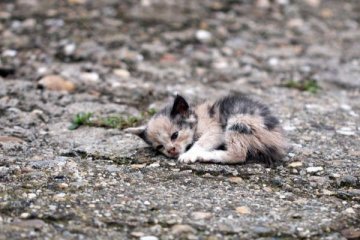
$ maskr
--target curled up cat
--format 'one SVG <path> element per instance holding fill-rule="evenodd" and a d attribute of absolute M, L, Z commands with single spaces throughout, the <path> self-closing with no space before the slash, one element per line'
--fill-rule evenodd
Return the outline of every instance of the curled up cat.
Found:
<path fill-rule="evenodd" d="M 279 125 L 279 121 L 270 111 L 268 107 L 263 104 L 244 96 L 228 96 L 220 99 L 214 102 L 205 102 L 194 107 L 190 107 L 186 100 L 178 94 L 172 103 L 164 108 L 151 118 L 145 126 L 125 129 L 126 132 L 134 134 L 140 137 L 149 145 L 158 151 L 171 158 L 177 158 L 180 162 L 187 163 L 201 162 L 231 164 L 242 163 L 248 160 L 258 160 L 266 164 L 271 165 L 275 162 L 282 159 L 285 154 L 286 144 L 285 138 Z"/>

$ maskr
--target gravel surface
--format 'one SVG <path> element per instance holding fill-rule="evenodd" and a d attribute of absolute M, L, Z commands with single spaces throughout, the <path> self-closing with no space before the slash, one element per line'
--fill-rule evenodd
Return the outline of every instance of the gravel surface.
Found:
<path fill-rule="evenodd" d="M 356 0 L 273 0 L 243 1 L 103 0 L 93 1 L 85 0 L 49 1 L 41 0 L 0 1 L 0 239 L 138 239 L 145 240 L 168 239 L 360 239 L 360 233 L 360 14 L 360 2 Z M 256 162 L 241 165 L 181 164 L 157 154 L 137 138 L 117 129 L 83 126 L 75 130 L 68 130 L 72 117 L 81 112 L 91 112 L 96 116 L 139 116 L 149 108 L 157 109 L 172 98 L 177 91 L 193 101 L 214 98 L 231 93 L 244 93 L 266 102 L 279 116 L 289 140 L 289 152 L 282 165 L 272 169 Z M 312 80 L 315 89 L 303 88 L 290 83 L 301 83 Z"/>

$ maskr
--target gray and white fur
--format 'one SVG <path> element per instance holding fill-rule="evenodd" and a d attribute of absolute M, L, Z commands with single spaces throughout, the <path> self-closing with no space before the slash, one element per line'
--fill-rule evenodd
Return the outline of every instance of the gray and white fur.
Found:
<path fill-rule="evenodd" d="M 177 158 L 181 162 L 187 163 L 202 162 L 229 164 L 243 163 L 248 160 L 257 160 L 265 163 L 271 165 L 281 159 L 285 155 L 286 143 L 285 138 L 279 125 L 279 121 L 270 111 L 268 107 L 263 104 L 244 96 L 228 96 L 220 99 L 214 102 L 205 102 L 194 107 L 190 107 L 184 98 L 177 94 L 173 103 L 165 107 L 150 119 L 147 125 L 135 128 L 129 128 L 124 131 L 138 135 L 148 144 L 165 155 L 172 158 Z"/>

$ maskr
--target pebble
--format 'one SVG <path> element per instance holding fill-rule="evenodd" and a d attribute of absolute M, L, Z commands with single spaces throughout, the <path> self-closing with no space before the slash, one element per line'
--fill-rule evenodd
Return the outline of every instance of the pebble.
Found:
<path fill-rule="evenodd" d="M 235 209 L 237 213 L 245 215 L 245 214 L 249 214 L 251 213 L 251 209 L 249 207 L 245 206 L 240 206 L 242 207 L 238 207 Z"/>
<path fill-rule="evenodd" d="M 277 58 L 270 58 L 268 62 L 269 64 L 270 65 L 274 67 L 278 65 L 279 63 L 279 59 Z"/>
<path fill-rule="evenodd" d="M 212 215 L 210 212 L 193 212 L 191 215 L 191 216 L 194 220 L 209 219 L 213 216 Z"/>
<path fill-rule="evenodd" d="M 84 72 L 86 73 L 81 73 L 80 77 L 84 80 L 90 82 L 98 82 L 100 79 L 100 77 L 98 73 L 94 72 Z"/>
<path fill-rule="evenodd" d="M 57 206 L 55 205 L 49 205 L 49 209 L 52 211 L 55 211 L 57 208 Z"/>
<path fill-rule="evenodd" d="M 25 213 L 21 213 L 20 218 L 26 219 L 26 218 L 30 217 L 30 213 L 24 212 Z"/>
<path fill-rule="evenodd" d="M 256 233 L 261 235 L 270 234 L 272 231 L 272 229 L 267 227 L 261 226 L 256 226 L 251 229 Z"/>
<path fill-rule="evenodd" d="M 37 195 L 34 193 L 29 193 L 27 196 L 28 199 L 32 199 L 36 198 Z"/>
<path fill-rule="evenodd" d="M 39 85 L 44 87 L 46 89 L 53 91 L 60 91 L 73 92 L 76 88 L 75 84 L 69 81 L 64 79 L 63 77 L 56 75 L 49 75 L 44 77 L 39 81 Z"/>
<path fill-rule="evenodd" d="M 68 184 L 64 183 L 61 183 L 58 185 L 60 189 L 64 189 L 68 188 Z"/>
<path fill-rule="evenodd" d="M 345 229 L 341 231 L 341 233 L 345 238 L 349 240 L 353 240 L 360 239 L 360 228 L 356 228 L 352 227 L 352 228 Z"/>
<path fill-rule="evenodd" d="M 139 238 L 144 236 L 145 234 L 142 232 L 131 232 L 130 234 L 131 236 Z"/>
<path fill-rule="evenodd" d="M 69 0 L 67 1 L 71 4 L 84 4 L 88 1 L 86 0 Z"/>
<path fill-rule="evenodd" d="M 321 0 L 305 0 L 306 3 L 312 7 L 317 7 L 321 4 Z"/>
<path fill-rule="evenodd" d="M 343 127 L 341 128 L 336 130 L 336 133 L 347 136 L 352 136 L 356 134 L 354 130 L 351 128 L 347 127 Z"/>
<path fill-rule="evenodd" d="M 17 51 L 12 49 L 6 49 L 8 50 L 4 50 L 2 53 L 2 56 L 5 57 L 15 57 L 17 55 Z"/>
<path fill-rule="evenodd" d="M 41 229 L 47 224 L 43 221 L 38 219 L 33 219 L 29 220 L 26 220 L 15 222 L 12 224 L 23 228 L 32 228 L 37 229 Z"/>
<path fill-rule="evenodd" d="M 113 72 L 114 74 L 122 78 L 126 79 L 130 77 L 131 76 L 130 72 L 124 69 L 114 69 Z"/>
<path fill-rule="evenodd" d="M 21 143 L 24 141 L 21 139 L 16 137 L 8 136 L 0 136 L 0 143 Z"/>
<path fill-rule="evenodd" d="M 357 177 L 349 175 L 345 175 L 347 176 L 343 176 L 340 180 L 341 185 L 350 186 L 356 187 L 358 181 Z"/>
<path fill-rule="evenodd" d="M 197 30 L 195 36 L 196 34 L 196 39 L 201 42 L 203 43 L 207 43 L 211 41 L 212 39 L 212 34 L 209 32 L 205 30 Z"/>
<path fill-rule="evenodd" d="M 238 183 L 236 184 L 241 183 L 245 181 L 240 177 L 230 177 L 229 176 L 228 181 L 232 183 Z"/>
<path fill-rule="evenodd" d="M 304 22 L 303 19 L 299 18 L 293 18 L 295 19 L 290 19 L 287 24 L 288 27 L 291 28 L 299 28 L 303 26 L 304 26 Z"/>
<path fill-rule="evenodd" d="M 283 184 L 283 179 L 281 177 L 277 176 L 271 179 L 271 183 L 276 186 L 281 187 L 284 183 Z"/>
<path fill-rule="evenodd" d="M 158 240 L 158 237 L 154 236 L 144 236 L 140 237 L 140 240 Z"/>
<path fill-rule="evenodd" d="M 66 194 L 64 193 L 61 193 L 54 195 L 53 199 L 56 201 L 64 201 L 65 199 Z"/>
<path fill-rule="evenodd" d="M 147 167 L 155 168 L 160 167 L 160 163 L 158 162 L 156 162 L 151 164 Z"/>
<path fill-rule="evenodd" d="M 298 161 L 296 162 L 291 162 L 288 166 L 292 168 L 297 168 L 302 166 L 303 164 L 304 163 Z"/>
<path fill-rule="evenodd" d="M 309 173 L 314 173 L 319 172 L 324 170 L 323 167 L 308 167 L 307 169 L 306 167 L 306 172 Z"/>
<path fill-rule="evenodd" d="M 351 215 L 356 213 L 354 209 L 350 207 L 350 208 L 345 209 L 344 212 L 345 213 Z"/>
<path fill-rule="evenodd" d="M 145 164 L 133 164 L 132 163 L 131 168 L 136 169 L 140 169 L 145 167 L 147 165 Z"/>
<path fill-rule="evenodd" d="M 335 195 L 335 192 L 325 189 L 323 190 L 323 194 L 328 196 Z"/>
<path fill-rule="evenodd" d="M 188 225 L 181 224 L 178 224 L 174 225 L 171 229 L 171 233 L 175 235 L 176 235 L 187 233 L 196 233 L 196 230 L 190 226 Z"/>
<path fill-rule="evenodd" d="M 73 43 L 69 44 L 68 44 L 64 46 L 63 51 L 64 49 L 64 54 L 68 56 L 73 55 L 76 49 L 76 45 Z"/>

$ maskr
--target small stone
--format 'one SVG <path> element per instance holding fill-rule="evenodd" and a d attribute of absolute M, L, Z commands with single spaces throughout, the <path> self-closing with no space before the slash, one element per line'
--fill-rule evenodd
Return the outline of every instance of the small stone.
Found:
<path fill-rule="evenodd" d="M 83 80 L 90 82 L 98 82 L 100 79 L 100 77 L 98 73 L 94 72 L 87 72 L 83 73 L 80 75 Z"/>
<path fill-rule="evenodd" d="M 24 212 L 25 213 L 21 213 L 20 218 L 21 218 L 25 219 L 30 217 L 30 213 Z"/>
<path fill-rule="evenodd" d="M 340 184 L 343 186 L 351 186 L 356 187 L 358 181 L 357 177 L 349 175 L 345 175 L 347 176 L 343 176 L 340 180 Z"/>
<path fill-rule="evenodd" d="M 44 87 L 46 89 L 53 91 L 61 91 L 72 92 L 76 89 L 75 84 L 69 81 L 64 79 L 63 77 L 56 75 L 49 75 L 44 77 L 39 81 L 39 85 Z"/>
<path fill-rule="evenodd" d="M 33 29 L 36 25 L 36 20 L 33 18 L 28 18 L 30 19 L 26 19 L 22 24 L 23 27 L 27 29 Z"/>
<path fill-rule="evenodd" d="M 177 235 L 191 233 L 196 233 L 196 230 L 190 226 L 188 225 L 181 224 L 177 224 L 175 225 L 171 228 L 171 230 L 172 234 Z"/>
<path fill-rule="evenodd" d="M 225 69 L 229 67 L 229 65 L 227 61 L 228 60 L 222 59 L 221 58 L 216 60 L 212 63 L 212 67 L 216 69 Z"/>
<path fill-rule="evenodd" d="M 196 34 L 196 39 L 201 42 L 203 43 L 207 43 L 211 41 L 212 39 L 212 34 L 209 32 L 205 30 L 197 30 L 195 36 Z"/>
<path fill-rule="evenodd" d="M 2 53 L 2 56 L 7 57 L 15 57 L 17 55 L 17 51 L 16 50 L 8 49 L 6 51 L 5 49 Z"/>
<path fill-rule="evenodd" d="M 21 139 L 16 137 L 8 136 L 0 136 L 0 143 L 21 143 L 24 141 Z"/>
<path fill-rule="evenodd" d="M 278 65 L 279 63 L 279 59 L 277 58 L 270 58 L 268 62 L 269 64 L 270 65 L 274 67 Z"/>
<path fill-rule="evenodd" d="M 335 192 L 325 189 L 323 190 L 323 194 L 328 196 L 335 195 Z"/>
<path fill-rule="evenodd" d="M 360 239 L 360 228 L 356 228 L 352 227 L 352 228 L 342 230 L 341 233 L 345 238 L 349 240 L 353 240 Z"/>
<path fill-rule="evenodd" d="M 280 177 L 277 176 L 271 179 L 271 183 L 276 186 L 281 187 L 283 184 L 283 179 Z"/>
<path fill-rule="evenodd" d="M 354 130 L 348 127 L 343 127 L 341 128 L 337 130 L 336 129 L 336 133 L 347 136 L 352 136 L 356 134 Z"/>
<path fill-rule="evenodd" d="M 145 234 L 142 232 L 131 232 L 130 234 L 131 236 L 139 238 L 144 236 Z"/>
<path fill-rule="evenodd" d="M 113 72 L 114 74 L 122 78 L 126 79 L 130 77 L 131 76 L 130 72 L 124 69 L 115 69 Z"/>
<path fill-rule="evenodd" d="M 230 177 L 229 176 L 228 181 L 232 183 L 237 183 L 238 184 L 244 182 L 244 180 L 240 177 Z"/>
<path fill-rule="evenodd" d="M 84 4 L 88 1 L 86 0 L 69 0 L 67 1 L 71 4 Z"/>
<path fill-rule="evenodd" d="M 57 208 L 57 206 L 55 205 L 49 205 L 49 209 L 52 211 L 55 211 Z"/>
<path fill-rule="evenodd" d="M 312 7 L 317 7 L 321 4 L 321 0 L 305 0 L 306 3 Z"/>
<path fill-rule="evenodd" d="M 29 193 L 27 196 L 28 199 L 32 199 L 36 198 L 37 195 L 34 193 Z"/>
<path fill-rule="evenodd" d="M 345 213 L 350 215 L 355 214 L 355 210 L 354 209 L 350 207 L 350 208 L 345 209 L 344 212 Z"/>
<path fill-rule="evenodd" d="M 158 237 L 154 236 L 144 236 L 140 237 L 140 240 L 158 240 Z"/>
<path fill-rule="evenodd" d="M 64 54 L 68 56 L 73 55 L 76 49 L 76 45 L 73 43 L 69 44 L 68 44 L 64 46 L 63 51 L 64 49 Z"/>
<path fill-rule="evenodd" d="M 324 170 L 323 167 L 308 167 L 307 169 L 306 167 L 306 172 L 309 173 L 314 173 L 319 172 Z"/>
<path fill-rule="evenodd" d="M 303 26 L 304 26 L 304 22 L 303 19 L 299 18 L 293 18 L 295 19 L 290 19 L 287 24 L 288 27 L 291 28 L 299 28 Z"/>
<path fill-rule="evenodd" d="M 160 163 L 159 162 L 155 162 L 151 164 L 147 167 L 155 168 L 160 167 Z"/>
<path fill-rule="evenodd" d="M 266 9 L 270 7 L 270 1 L 268 0 L 258 0 L 256 1 L 256 5 L 259 9 L 260 8 Z"/>
<path fill-rule="evenodd" d="M 167 62 L 171 63 L 172 62 L 176 62 L 177 60 L 176 56 L 172 54 L 167 53 L 163 55 L 160 60 L 162 62 Z"/>
<path fill-rule="evenodd" d="M 64 189 L 68 188 L 68 184 L 64 183 L 61 183 L 58 185 L 60 189 Z"/>
<path fill-rule="evenodd" d="M 270 192 L 268 193 L 273 192 L 273 189 L 269 187 L 263 187 L 263 190 L 266 192 Z"/>
<path fill-rule="evenodd" d="M 267 227 L 261 226 L 256 226 L 251 229 L 256 233 L 260 235 L 264 235 L 272 233 L 272 229 Z"/>
<path fill-rule="evenodd" d="M 341 175 L 337 173 L 333 173 L 330 175 L 331 177 L 337 179 L 335 178 L 340 178 Z"/>
<path fill-rule="evenodd" d="M 236 212 L 243 215 L 248 214 L 252 213 L 251 212 L 251 209 L 249 207 L 245 206 L 240 206 L 242 207 L 237 207 L 236 210 Z"/>
<path fill-rule="evenodd" d="M 46 224 L 44 221 L 37 219 L 33 219 L 29 220 L 26 220 L 15 222 L 14 221 L 13 225 L 18 226 L 24 228 L 31 228 L 38 229 L 38 230 L 43 228 Z"/>
<path fill-rule="evenodd" d="M 147 165 L 145 164 L 133 164 L 132 163 L 131 168 L 136 169 L 140 169 L 145 167 Z"/>
<path fill-rule="evenodd" d="M 64 193 L 61 193 L 54 195 L 53 199 L 56 201 L 64 201 L 65 199 L 66 194 Z"/>
<path fill-rule="evenodd" d="M 297 168 L 302 166 L 303 164 L 304 163 L 298 161 L 296 162 L 291 162 L 288 166 L 292 168 Z"/>
<path fill-rule="evenodd" d="M 191 215 L 191 216 L 194 220 L 209 219 L 213 216 L 212 215 L 210 212 L 193 212 Z"/>

